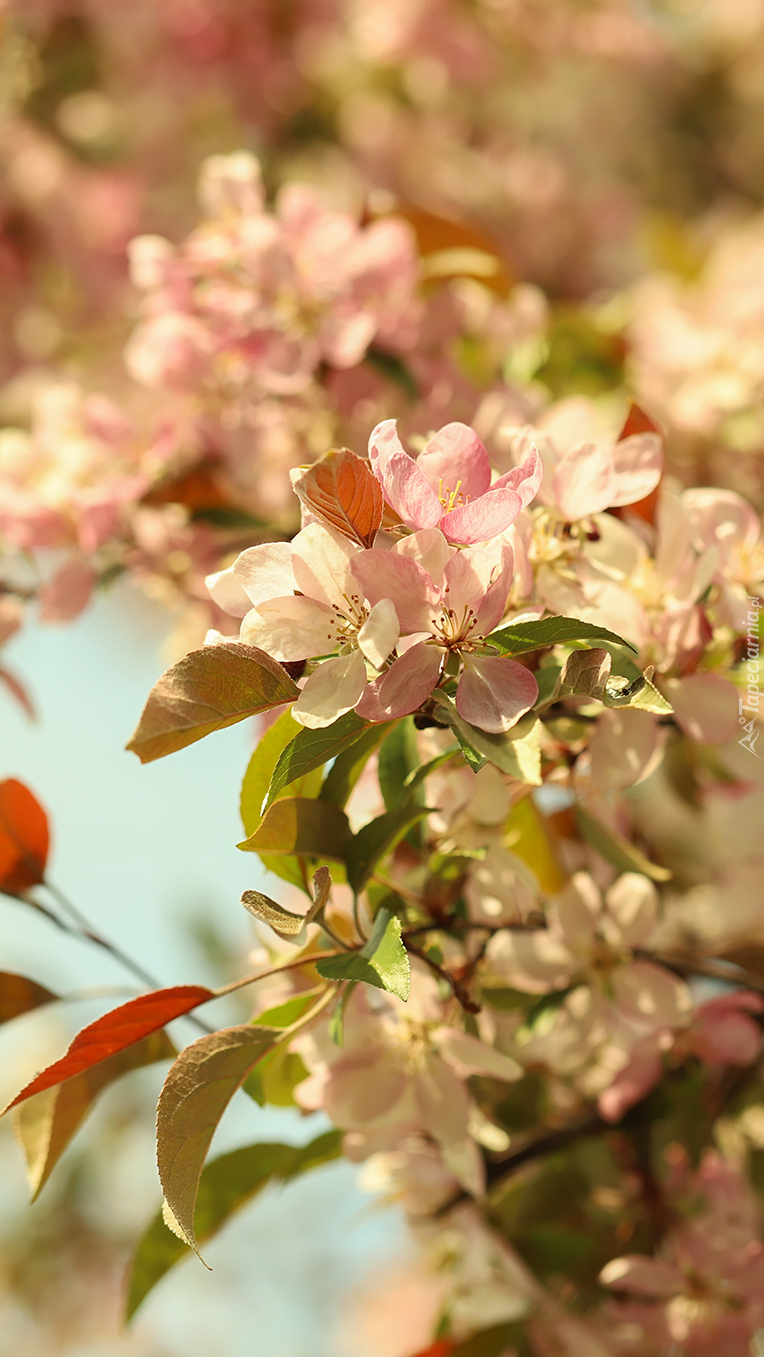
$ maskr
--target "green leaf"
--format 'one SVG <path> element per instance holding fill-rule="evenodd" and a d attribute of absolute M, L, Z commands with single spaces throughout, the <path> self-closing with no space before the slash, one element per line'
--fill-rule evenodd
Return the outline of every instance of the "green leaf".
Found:
<path fill-rule="evenodd" d="M 625 648 L 637 653 L 635 647 L 623 638 L 603 627 L 574 618 L 555 616 L 514 624 L 500 629 L 486 637 L 487 641 L 506 654 L 519 654 L 539 648 L 578 641 L 598 641 Z"/>
<path fill-rule="evenodd" d="M 401 720 L 385 741 L 380 750 L 378 761 L 378 780 L 385 806 L 388 811 L 394 811 L 400 807 L 403 788 L 407 778 L 418 768 L 420 761 L 418 752 L 415 727 L 411 718 Z"/>
<path fill-rule="evenodd" d="M 144 764 L 187 746 L 214 731 L 225 728 L 250 716 L 296 699 L 300 692 L 285 669 L 262 650 L 236 642 L 226 642 L 192 651 L 169 669 L 152 689 L 137 727 L 127 746 Z"/>
<path fill-rule="evenodd" d="M 272 1182 L 285 1182 L 311 1169 L 341 1157 L 342 1137 L 340 1131 L 330 1130 L 303 1147 L 272 1143 L 255 1144 L 235 1150 L 212 1161 L 205 1168 L 200 1179 L 196 1210 L 196 1222 L 199 1242 L 203 1243 L 214 1237 L 232 1215 Z M 188 1255 L 186 1246 L 164 1223 L 162 1213 L 158 1212 L 141 1239 L 131 1264 L 126 1318 L 130 1319 L 151 1290 L 176 1263 Z"/>
<path fill-rule="evenodd" d="M 465 721 L 460 717 L 452 700 L 443 692 L 436 690 L 432 696 L 456 734 L 466 760 L 476 771 L 488 760 L 505 773 L 519 781 L 532 786 L 541 785 L 541 750 L 540 745 L 541 723 L 532 711 L 523 716 L 511 730 L 502 735 L 491 734 Z"/>
<path fill-rule="evenodd" d="M 284 749 L 302 728 L 292 718 L 290 709 L 280 715 L 264 734 L 251 756 L 242 784 L 240 796 L 240 814 L 246 835 L 253 834 L 261 822 L 263 806 L 278 759 Z"/>
<path fill-rule="evenodd" d="M 355 982 L 350 981 L 344 988 L 332 1014 L 328 1027 L 330 1037 L 335 1045 L 342 1047 L 344 1043 L 344 1018 L 347 1005 L 355 989 Z"/>
<path fill-rule="evenodd" d="M 347 849 L 346 859 L 348 883 L 356 894 L 363 889 L 377 864 L 393 847 L 412 825 L 430 813 L 429 808 L 409 805 L 397 810 L 387 812 L 366 824 L 352 839 Z"/>
<path fill-rule="evenodd" d="M 411 401 L 418 401 L 420 394 L 419 387 L 411 371 L 402 361 L 399 356 L 380 349 L 372 344 L 368 349 L 365 356 L 365 362 L 375 369 L 384 377 L 401 388 Z"/>
<path fill-rule="evenodd" d="M 276 856 L 299 854 L 344 861 L 351 838 L 349 823 L 344 811 L 330 802 L 300 798 L 285 798 L 274 802 L 267 811 L 258 829 L 238 846 L 241 850 Z"/>
<path fill-rule="evenodd" d="M 172 1060 L 177 1051 L 164 1031 L 157 1031 L 143 1040 L 69 1080 L 35 1095 L 14 1109 L 14 1129 L 26 1160 L 28 1179 L 34 1201 L 47 1181 L 53 1169 L 103 1089 L 130 1071 L 164 1060 Z"/>
<path fill-rule="evenodd" d="M 157 1109 L 157 1162 L 166 1205 L 164 1213 L 165 1222 L 185 1243 L 198 1252 L 194 1226 L 194 1208 L 204 1161 L 215 1130 L 230 1100 L 251 1071 L 273 1048 L 282 1035 L 277 1029 L 243 1025 L 211 1033 L 184 1049 L 171 1068 L 161 1092 Z"/>
<path fill-rule="evenodd" d="M 606 707 L 619 709 L 626 707 L 644 710 L 656 714 L 664 715 L 673 713 L 673 708 L 651 681 L 652 668 L 632 681 L 616 676 L 609 678 L 601 699 Z"/>
<path fill-rule="evenodd" d="M 621 872 L 637 872 L 645 875 L 654 881 L 663 882 L 672 879 L 673 873 L 669 870 L 651 862 L 632 844 L 621 836 L 615 834 L 580 806 L 576 810 L 576 816 L 580 832 L 586 841 L 607 861 Z"/>
<path fill-rule="evenodd" d="M 370 938 L 360 951 L 348 953 L 316 962 L 316 969 L 324 978 L 336 981 L 361 981 L 391 992 L 405 1001 L 410 995 L 410 965 L 409 958 L 401 938 L 401 921 L 384 909 L 379 909 L 373 931 Z"/>
<path fill-rule="evenodd" d="M 329 727 L 318 729 L 300 728 L 299 732 L 283 750 L 276 765 L 268 792 L 267 806 L 271 804 L 282 789 L 304 774 L 319 768 L 353 746 L 369 728 L 369 724 L 361 720 L 353 710 L 341 717 Z"/>
<path fill-rule="evenodd" d="M 344 807 L 370 757 L 380 746 L 396 723 L 386 722 L 369 725 L 356 741 L 336 758 L 332 767 L 327 774 L 320 791 L 320 799 L 330 801 Z"/>
<path fill-rule="evenodd" d="M 403 786 L 403 795 L 398 801 L 398 805 L 409 805 L 413 799 L 413 794 L 429 776 L 444 764 L 452 760 L 459 752 L 459 745 L 452 745 L 444 751 L 410 773 L 405 780 Z"/>

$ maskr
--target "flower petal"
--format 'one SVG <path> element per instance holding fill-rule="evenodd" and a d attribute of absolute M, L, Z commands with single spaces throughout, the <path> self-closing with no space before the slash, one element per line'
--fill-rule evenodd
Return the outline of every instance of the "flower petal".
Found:
<path fill-rule="evenodd" d="M 606 914 L 602 923 L 609 926 L 611 922 L 615 925 L 618 940 L 629 946 L 638 946 L 647 939 L 656 922 L 658 907 L 658 896 L 654 885 L 649 879 L 639 873 L 627 872 L 619 877 L 605 894 Z"/>
<path fill-rule="evenodd" d="M 615 474 L 613 464 L 612 450 L 585 443 L 569 450 L 559 461 L 552 478 L 552 488 L 559 510 L 565 519 L 572 522 L 609 507 L 615 493 Z"/>
<path fill-rule="evenodd" d="M 337 643 L 335 617 L 329 607 L 312 599 L 293 595 L 288 597 L 272 599 L 251 610 L 242 621 L 240 637 L 244 643 L 259 647 L 280 662 L 289 662 L 325 654 L 335 648 Z"/>
<path fill-rule="evenodd" d="M 475 1037 L 451 1027 L 442 1027 L 431 1033 L 431 1039 L 445 1059 L 450 1063 L 462 1079 L 476 1074 L 483 1075 L 511 1082 L 522 1077 L 522 1068 L 516 1061 Z"/>
<path fill-rule="evenodd" d="M 421 642 L 414 644 L 401 658 L 396 660 L 385 674 L 368 686 L 356 708 L 359 716 L 366 720 L 379 721 L 394 719 L 417 710 L 429 695 L 439 679 L 441 666 L 445 651 L 438 647 Z"/>
<path fill-rule="evenodd" d="M 491 480 L 491 467 L 484 445 L 475 431 L 464 423 L 452 422 L 441 428 L 429 441 L 417 460 L 417 465 L 438 497 L 456 492 L 458 486 L 463 498 L 475 498 L 483 495 L 489 489 Z"/>
<path fill-rule="evenodd" d="M 427 572 L 436 588 L 442 587 L 444 572 L 451 558 L 457 549 L 449 545 L 439 528 L 430 528 L 421 530 L 403 538 L 392 547 L 393 553 L 414 559 Z"/>
<path fill-rule="evenodd" d="M 515 491 L 520 497 L 523 507 L 527 507 L 535 497 L 540 488 L 544 470 L 543 463 L 539 450 L 535 443 L 531 443 L 529 452 L 519 467 L 514 468 L 496 481 L 491 488 L 492 492 L 502 489 L 510 489 Z"/>
<path fill-rule="evenodd" d="M 292 557 L 290 543 L 278 542 L 258 545 L 241 552 L 231 569 L 252 604 L 257 606 L 265 600 L 294 593 L 295 583 L 292 568 Z"/>
<path fill-rule="evenodd" d="M 340 716 L 355 707 L 366 686 L 367 678 L 363 656 L 359 650 L 354 650 L 350 654 L 329 659 L 323 662 L 308 679 L 292 709 L 292 717 L 303 726 L 313 729 L 329 726 Z"/>
<path fill-rule="evenodd" d="M 733 739 L 738 732 L 738 691 L 731 682 L 719 674 L 707 673 L 696 673 L 684 678 L 667 680 L 664 684 L 666 695 L 674 707 L 676 721 L 685 733 L 700 743 L 724 744 Z"/>
<path fill-rule="evenodd" d="M 612 973 L 614 1003 L 619 1012 L 632 1024 L 652 1029 L 679 1026 L 688 1018 L 692 1010 L 692 1002 L 689 989 L 685 983 L 664 967 L 648 961 L 634 961 L 626 965 L 617 967 Z"/>
<path fill-rule="evenodd" d="M 352 561 L 352 573 L 358 581 L 369 603 L 373 606 L 384 598 L 391 600 L 395 608 L 402 634 L 431 631 L 433 617 L 440 614 L 439 594 L 428 574 L 415 560 L 392 551 L 372 549 L 359 552 Z"/>
<path fill-rule="evenodd" d="M 486 541 L 498 535 L 511 525 L 523 508 L 523 502 L 519 494 L 513 489 L 490 490 L 479 498 L 458 507 L 440 519 L 439 526 L 448 540 L 459 544 L 474 544 Z"/>
<path fill-rule="evenodd" d="M 231 566 L 227 569 L 219 571 L 209 575 L 205 578 L 205 584 L 215 603 L 226 613 L 234 617 L 243 617 L 252 605 L 252 601 L 248 596 Z"/>
<path fill-rule="evenodd" d="M 659 483 L 663 468 L 663 458 L 662 441 L 657 434 L 648 432 L 630 436 L 612 447 L 612 459 L 614 471 L 614 493 L 609 507 L 622 506 L 632 504 L 646 497 Z"/>
<path fill-rule="evenodd" d="M 532 707 L 538 695 L 538 685 L 532 673 L 522 665 L 506 657 L 468 654 L 463 654 L 463 670 L 457 690 L 456 705 L 459 715 L 472 724 L 492 733 L 502 733 L 514 726 L 521 716 Z"/>
<path fill-rule="evenodd" d="M 397 421 L 393 419 L 387 419 L 376 425 L 369 438 L 368 450 L 372 469 L 375 475 L 382 482 L 387 463 L 391 455 L 395 453 L 405 454 L 397 432 Z"/>
<path fill-rule="evenodd" d="M 575 960 L 561 942 L 544 929 L 517 932 L 503 929 L 492 936 L 486 952 L 489 972 L 511 987 L 526 993 L 542 994 L 565 987 L 576 970 Z"/>
<path fill-rule="evenodd" d="M 395 647 L 400 637 L 400 628 L 394 605 L 390 599 L 385 598 L 379 600 L 374 606 L 358 634 L 358 644 L 363 655 L 377 669 L 381 668 L 387 658 Z"/>
<path fill-rule="evenodd" d="M 294 538 L 291 545 L 291 556 L 296 586 L 303 595 L 329 605 L 338 605 L 342 610 L 348 596 L 357 591 L 350 567 L 352 561 L 359 551 L 358 547 L 338 533 L 320 523 L 313 523 L 301 530 Z"/>

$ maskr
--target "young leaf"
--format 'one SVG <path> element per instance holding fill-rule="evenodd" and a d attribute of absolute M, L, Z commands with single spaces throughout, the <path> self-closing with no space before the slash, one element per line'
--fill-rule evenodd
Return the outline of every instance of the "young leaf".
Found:
<path fill-rule="evenodd" d="M 636 847 L 623 837 L 614 833 L 580 806 L 576 807 L 576 816 L 581 834 L 592 847 L 607 861 L 621 872 L 638 872 L 655 881 L 661 882 L 670 880 L 673 875 L 671 871 L 649 861 Z"/>
<path fill-rule="evenodd" d="M 555 616 L 513 624 L 491 633 L 487 640 L 504 654 L 519 654 L 539 648 L 576 641 L 602 641 L 637 652 L 635 647 L 618 635 L 601 626 L 573 618 Z"/>
<path fill-rule="evenodd" d="M 353 710 L 342 716 L 329 727 L 315 729 L 301 728 L 296 736 L 283 750 L 275 767 L 268 792 L 267 806 L 271 804 L 282 789 L 304 774 L 318 768 L 322 768 L 327 762 L 354 745 L 370 727 Z"/>
<path fill-rule="evenodd" d="M 256 832 L 237 846 L 241 849 L 268 855 L 284 855 L 301 854 L 343 861 L 351 837 L 348 819 L 343 810 L 329 802 L 299 798 L 285 798 L 274 802 L 269 808 Z"/>
<path fill-rule="evenodd" d="M 320 789 L 320 799 L 330 801 L 339 806 L 344 807 L 370 757 L 375 753 L 395 724 L 394 722 L 370 724 L 355 742 L 337 756 Z"/>
<path fill-rule="evenodd" d="M 342 1156 L 342 1137 L 340 1131 L 330 1130 L 303 1147 L 269 1142 L 240 1148 L 211 1161 L 205 1168 L 200 1178 L 195 1215 L 198 1243 L 204 1243 L 214 1237 L 232 1215 L 272 1182 L 283 1182 Z M 130 1268 L 126 1319 L 130 1319 L 151 1290 L 177 1262 L 188 1256 L 185 1244 L 166 1227 L 160 1210 L 154 1218 L 139 1243 Z"/>
<path fill-rule="evenodd" d="M 382 521 L 384 505 L 382 489 L 366 461 L 347 449 L 333 449 L 305 472 L 294 484 L 294 490 L 308 510 L 344 536 L 366 548 L 371 548 Z"/>
<path fill-rule="evenodd" d="M 165 756 L 189 745 L 214 731 L 225 728 L 250 716 L 296 699 L 300 692 L 285 669 L 262 650 L 236 642 L 226 642 L 192 651 L 168 670 L 152 689 L 136 730 L 127 745 L 145 763 Z"/>
<path fill-rule="evenodd" d="M 29 789 L 16 779 L 11 778 L 0 782 L 0 891 L 10 895 L 19 895 L 31 887 L 43 883 L 49 847 L 49 829 L 46 813 Z"/>
<path fill-rule="evenodd" d="M 510 731 L 502 735 L 488 733 L 462 719 L 459 715 L 452 700 L 437 689 L 432 695 L 444 717 L 453 728 L 468 764 L 477 770 L 486 760 L 517 780 L 531 786 L 541 785 L 541 752 L 540 745 L 541 723 L 533 712 L 527 712 Z"/>
<path fill-rule="evenodd" d="M 331 887 L 331 875 L 326 867 L 322 865 L 314 875 L 314 899 L 305 915 L 299 915 L 285 909 L 266 895 L 255 891 L 246 891 L 242 894 L 241 903 L 259 920 L 267 924 L 279 936 L 288 941 L 297 941 L 303 939 L 307 925 L 313 921 L 324 907 Z"/>
<path fill-rule="evenodd" d="M 0 1025 L 40 1006 L 57 1000 L 58 996 L 36 982 L 16 973 L 0 972 Z"/>
<path fill-rule="evenodd" d="M 568 657 L 560 674 L 556 690 L 553 695 L 554 699 L 568 695 L 580 694 L 602 700 L 610 677 L 612 658 L 608 651 L 598 648 L 573 651 Z"/>
<path fill-rule="evenodd" d="M 631 681 L 616 675 L 607 681 L 602 699 L 605 706 L 612 708 L 631 707 L 649 711 L 655 714 L 665 715 L 673 713 L 673 708 L 651 681 L 653 670 L 652 666 L 641 675 Z"/>
<path fill-rule="evenodd" d="M 101 1091 L 125 1073 L 164 1060 L 171 1060 L 176 1054 L 175 1048 L 164 1031 L 159 1031 L 94 1067 L 29 1099 L 14 1110 L 14 1127 L 27 1163 L 27 1176 L 32 1193 L 32 1200 L 36 1199 L 66 1147 L 70 1142 Z"/>
<path fill-rule="evenodd" d="M 378 780 L 385 806 L 389 812 L 399 808 L 403 786 L 410 774 L 418 768 L 420 761 L 418 753 L 415 728 L 411 719 L 403 719 L 394 729 L 381 747 L 378 762 Z"/>
<path fill-rule="evenodd" d="M 347 850 L 346 862 L 348 883 L 357 894 L 363 889 L 377 864 L 394 846 L 410 827 L 429 813 L 429 808 L 409 805 L 397 810 L 387 812 L 366 824 L 352 839 Z"/>
<path fill-rule="evenodd" d="M 405 1001 L 410 995 L 410 964 L 408 955 L 401 938 L 401 921 L 382 907 L 377 914 L 371 937 L 360 951 L 340 955 L 316 962 L 316 969 L 324 978 L 336 981 L 350 980 L 355 982 L 362 981 L 393 993 Z"/>
<path fill-rule="evenodd" d="M 214 991 L 201 986 L 178 986 L 145 994 L 105 1014 L 76 1035 L 65 1055 L 29 1082 L 4 1110 L 9 1110 L 31 1097 L 75 1077 L 107 1060 L 162 1028 L 170 1022 L 215 997 Z"/>
<path fill-rule="evenodd" d="M 243 779 L 240 795 L 240 816 L 247 836 L 253 834 L 261 822 L 263 805 L 269 788 L 275 767 L 284 748 L 292 741 L 302 728 L 293 718 L 290 710 L 285 710 L 269 727 L 258 743 L 251 757 Z"/>
<path fill-rule="evenodd" d="M 194 1226 L 194 1210 L 200 1176 L 213 1134 L 228 1103 L 250 1072 L 274 1046 L 281 1034 L 277 1029 L 243 1025 L 216 1032 L 201 1038 L 183 1051 L 170 1069 L 159 1099 L 157 1111 L 157 1162 L 166 1204 L 181 1239 L 198 1252 Z"/>

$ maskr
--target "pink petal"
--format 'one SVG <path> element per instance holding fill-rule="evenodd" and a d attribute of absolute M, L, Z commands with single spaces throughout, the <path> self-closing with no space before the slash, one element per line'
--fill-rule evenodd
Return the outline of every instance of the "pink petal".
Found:
<path fill-rule="evenodd" d="M 308 679 L 292 709 L 293 718 L 306 728 L 317 729 L 326 727 L 355 706 L 364 691 L 367 679 L 365 664 L 361 652 L 357 650 L 349 654 L 324 661 Z"/>
<path fill-rule="evenodd" d="M 394 453 L 404 454 L 404 450 L 397 433 L 395 419 L 388 419 L 379 423 L 373 430 L 370 436 L 368 448 L 371 465 L 375 475 L 382 483 L 385 468 L 390 456 Z"/>
<path fill-rule="evenodd" d="M 540 487 L 544 470 L 541 456 L 536 445 L 531 443 L 529 454 L 520 465 L 498 479 L 491 488 L 493 492 L 502 489 L 510 489 L 516 491 L 521 499 L 523 507 L 527 507 L 535 497 Z"/>
<path fill-rule="evenodd" d="M 629 1108 L 642 1099 L 662 1076 L 662 1062 L 658 1044 L 651 1041 L 635 1049 L 628 1064 L 620 1071 L 609 1088 L 602 1093 L 598 1100 L 598 1109 L 602 1118 L 609 1123 L 618 1123 Z M 624 1283 L 624 1289 L 638 1290 L 633 1284 Z M 615 1281 L 610 1281 L 611 1285 L 620 1285 Z"/>
<path fill-rule="evenodd" d="M 677 722 L 685 733 L 700 743 L 724 744 L 735 738 L 737 734 L 742 732 L 738 724 L 739 702 L 738 692 L 731 682 L 716 673 L 692 674 L 686 678 L 669 680 L 664 685 L 667 697 L 672 704 Z"/>
<path fill-rule="evenodd" d="M 458 507 L 440 519 L 439 526 L 448 540 L 459 544 L 474 544 L 486 541 L 498 535 L 511 525 L 521 511 L 523 502 L 519 494 L 511 489 L 490 490 L 481 497 Z"/>
<path fill-rule="evenodd" d="M 662 442 L 659 436 L 653 433 L 644 433 L 627 437 L 612 448 L 612 461 L 615 475 L 614 492 L 608 507 L 622 506 L 634 503 L 644 498 L 658 485 L 663 469 L 663 457 Z"/>
<path fill-rule="evenodd" d="M 592 444 L 582 444 L 568 451 L 560 460 L 552 478 L 552 489 L 562 516 L 571 522 L 606 509 L 612 502 L 616 487 L 612 453 L 610 449 L 596 447 Z"/>
<path fill-rule="evenodd" d="M 453 422 L 440 429 L 430 440 L 417 460 L 418 467 L 438 496 L 457 491 L 457 485 L 463 498 L 475 498 L 483 495 L 490 488 L 491 476 L 491 466 L 484 445 L 474 430 L 463 423 Z"/>
<path fill-rule="evenodd" d="M 684 1290 L 685 1280 L 679 1268 L 668 1262 L 641 1255 L 628 1255 L 614 1259 L 605 1266 L 600 1274 L 600 1280 L 603 1285 L 635 1294 L 653 1297 L 670 1297 Z"/>
<path fill-rule="evenodd" d="M 440 615 L 439 594 L 426 571 L 415 560 L 392 551 L 370 549 L 358 553 L 352 561 L 351 569 L 370 604 L 374 606 L 383 598 L 390 599 L 394 606 L 403 633 L 430 632 L 433 618 Z"/>
<path fill-rule="evenodd" d="M 358 715 L 368 721 L 383 721 L 396 718 L 416 711 L 430 694 L 438 681 L 445 651 L 438 647 L 420 642 L 410 648 L 401 658 L 397 659 L 386 673 L 368 686 L 356 708 Z"/>
<path fill-rule="evenodd" d="M 514 726 L 521 716 L 532 707 L 538 696 L 538 685 L 532 673 L 522 665 L 506 657 L 482 655 L 463 654 L 464 667 L 457 690 L 456 705 L 459 715 L 472 724 L 492 733 L 502 733 Z"/>
<path fill-rule="evenodd" d="M 434 527 L 438 525 L 442 512 L 442 505 L 437 495 L 418 468 L 417 463 L 404 452 L 392 454 L 388 459 L 381 479 L 385 498 L 406 525 L 415 529 Z"/>
<path fill-rule="evenodd" d="M 295 595 L 266 601 L 256 608 L 252 608 L 242 621 L 240 636 L 241 642 L 259 647 L 280 662 L 290 662 L 326 654 L 336 648 L 336 618 L 329 607 L 312 599 Z"/>
<path fill-rule="evenodd" d="M 85 557 L 75 555 L 66 560 L 46 583 L 40 593 L 40 619 L 44 622 L 67 622 L 72 620 L 82 612 L 89 602 L 96 578 L 94 570 Z"/>

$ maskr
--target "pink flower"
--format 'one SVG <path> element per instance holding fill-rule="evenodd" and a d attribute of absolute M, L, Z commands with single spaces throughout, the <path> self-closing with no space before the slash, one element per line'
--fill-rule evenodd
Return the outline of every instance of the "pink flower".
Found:
<path fill-rule="evenodd" d="M 697 1011 L 687 1036 L 693 1052 L 707 1065 L 716 1066 L 734 1065 L 745 1066 L 755 1063 L 761 1049 L 762 1034 L 760 1026 L 751 1015 L 764 1013 L 764 1000 L 756 993 L 742 990 L 720 996 L 702 1005 Z"/>
<path fill-rule="evenodd" d="M 468 722 L 498 734 L 511 728 L 535 701 L 539 690 L 532 673 L 516 661 L 490 653 L 490 634 L 504 615 L 512 574 L 512 552 L 506 543 L 498 541 L 488 549 L 474 547 L 455 552 L 438 528 L 429 528 L 402 540 L 390 551 L 374 549 L 357 554 L 350 567 L 372 606 L 387 598 L 393 603 L 403 634 L 422 636 L 381 677 L 370 684 L 357 708 L 359 715 L 378 722 L 416 711 L 439 683 L 451 655 L 462 662 L 456 697 L 457 712 Z"/>
<path fill-rule="evenodd" d="M 439 528 L 450 542 L 465 544 L 484 542 L 503 532 L 534 497 L 540 485 L 542 468 L 538 453 L 533 446 L 522 464 L 491 484 L 491 468 L 484 445 L 474 430 L 461 423 L 448 423 L 432 437 L 416 461 L 405 453 L 397 434 L 394 420 L 385 420 L 374 428 L 369 441 L 369 451 L 373 470 L 383 487 L 387 501 L 407 526 L 414 529 Z"/>

